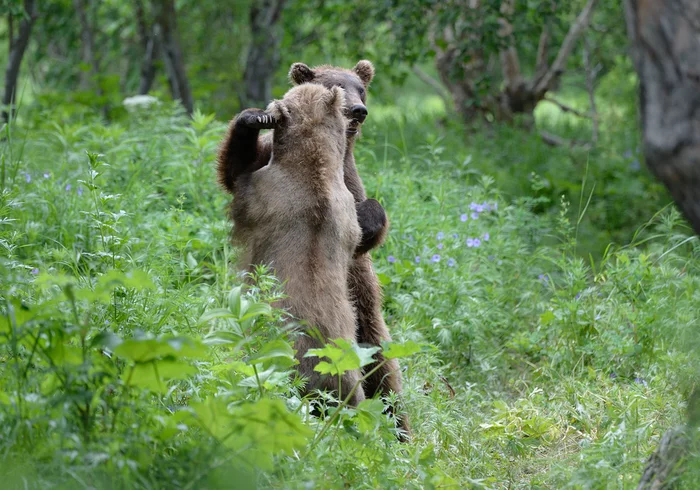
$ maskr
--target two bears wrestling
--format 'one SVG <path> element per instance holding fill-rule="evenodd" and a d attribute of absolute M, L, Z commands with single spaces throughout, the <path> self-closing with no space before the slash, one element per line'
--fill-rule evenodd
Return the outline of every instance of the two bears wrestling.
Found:
<path fill-rule="evenodd" d="M 328 66 L 311 68 L 301 62 L 293 64 L 288 75 L 294 87 L 280 100 L 273 101 L 266 110 L 246 109 L 231 121 L 218 154 L 218 175 L 220 183 L 234 197 L 231 207 L 231 217 L 234 223 L 233 241 L 244 249 L 240 265 L 250 270 L 255 264 L 268 264 L 284 285 L 286 297 L 277 304 L 322 334 L 324 340 L 340 338 L 376 346 L 390 338 L 382 313 L 382 293 L 368 252 L 383 242 L 388 226 L 386 214 L 378 201 L 367 198 L 353 155 L 355 140 L 367 115 L 366 91 L 374 75 L 373 64 L 363 59 L 351 70 Z M 347 394 L 363 376 L 358 371 L 346 372 L 340 381 L 332 376 L 322 376 L 313 370 L 319 358 L 303 357 L 308 349 L 322 346 L 313 336 L 300 334 L 295 341 L 299 373 L 307 379 L 306 393 L 319 389 Z M 385 360 L 379 352 L 374 356 L 377 363 L 384 363 L 355 390 L 350 402 L 355 406 L 366 397 L 401 392 L 401 374 L 396 360 Z M 402 441 L 409 435 L 407 417 L 396 416 Z M 375 368 L 376 364 L 365 367 L 367 373 Z M 261 136 L 261 129 L 274 129 Z"/>

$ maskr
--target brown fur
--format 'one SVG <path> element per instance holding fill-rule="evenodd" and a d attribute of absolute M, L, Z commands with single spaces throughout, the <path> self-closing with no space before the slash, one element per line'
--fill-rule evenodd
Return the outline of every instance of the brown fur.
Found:
<path fill-rule="evenodd" d="M 277 121 L 273 142 L 273 151 L 270 163 L 237 182 L 232 211 L 234 222 L 234 240 L 244 246 L 243 265 L 268 264 L 283 283 L 287 297 L 276 304 L 320 331 L 324 342 L 334 338 L 355 339 L 355 313 L 349 298 L 347 274 L 361 235 L 353 197 L 345 185 L 343 177 L 343 160 L 346 143 L 344 135 L 347 123 L 342 111 L 344 98 L 343 90 L 336 86 L 331 91 L 320 85 L 308 84 L 291 89 L 281 101 L 275 101 L 267 108 Z M 312 336 L 302 335 L 295 342 L 300 373 L 309 379 L 305 390 L 338 390 L 338 379 L 332 376 L 321 376 L 313 369 L 320 359 L 303 357 L 309 348 L 321 346 Z M 342 398 L 347 395 L 360 378 L 360 373 L 356 371 L 344 374 L 340 388 Z M 364 393 L 360 385 L 351 400 L 353 405 L 364 399 Z"/>
<path fill-rule="evenodd" d="M 344 159 L 344 178 L 346 187 L 353 194 L 363 235 L 348 275 L 348 285 L 351 300 L 355 306 L 357 322 L 357 342 L 376 345 L 391 338 L 382 315 L 382 292 L 368 252 L 383 243 L 389 224 L 385 214 L 377 201 L 367 198 L 363 184 L 357 170 L 353 153 L 355 142 L 362 125 L 353 120 L 348 110 L 355 104 L 366 104 L 366 91 L 374 75 L 374 68 L 370 62 L 362 60 L 351 70 L 325 65 L 312 69 L 302 63 L 293 64 L 289 73 L 290 81 L 294 84 L 310 83 L 323 85 L 327 88 L 340 85 L 345 91 L 345 115 L 350 120 Z M 218 165 L 219 182 L 230 192 L 235 193 L 235 181 L 266 165 L 270 159 L 272 148 L 272 133 L 259 136 L 259 129 L 250 128 L 246 123 L 250 118 L 265 113 L 259 109 L 247 109 L 232 120 L 219 152 Z M 388 362 L 363 384 L 368 397 L 377 393 L 385 395 L 392 391 L 398 394 L 402 391 L 401 376 L 398 363 L 393 360 Z M 403 415 L 399 420 L 401 427 L 408 431 L 408 419 Z M 380 354 L 375 357 L 381 362 L 383 358 Z M 369 365 L 366 370 L 373 369 Z"/>

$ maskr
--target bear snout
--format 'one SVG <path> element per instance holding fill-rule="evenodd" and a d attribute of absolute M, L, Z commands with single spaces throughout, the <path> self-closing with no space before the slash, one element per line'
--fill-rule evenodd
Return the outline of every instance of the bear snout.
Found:
<path fill-rule="evenodd" d="M 368 111 L 366 107 L 362 104 L 356 104 L 351 107 L 351 112 L 353 119 L 357 120 L 359 123 L 363 123 L 368 115 Z"/>

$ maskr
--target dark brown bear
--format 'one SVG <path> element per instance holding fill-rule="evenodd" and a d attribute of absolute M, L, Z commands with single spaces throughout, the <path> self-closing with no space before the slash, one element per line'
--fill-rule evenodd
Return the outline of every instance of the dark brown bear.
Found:
<path fill-rule="evenodd" d="M 374 75 L 373 65 L 368 61 L 362 60 L 351 70 L 330 66 L 320 66 L 313 69 L 302 63 L 293 64 L 289 73 L 290 81 L 295 85 L 307 83 L 320 84 L 328 88 L 339 86 L 345 89 L 345 103 L 344 112 L 349 122 L 346 132 L 347 143 L 344 159 L 344 180 L 349 191 L 353 194 L 357 207 L 358 220 L 362 231 L 362 239 L 350 267 L 348 284 L 351 297 L 356 309 L 358 343 L 380 345 L 381 341 L 391 339 L 382 314 L 382 293 L 368 252 L 382 243 L 388 228 L 388 221 L 382 206 L 375 199 L 367 199 L 364 187 L 358 173 L 353 153 L 355 140 L 368 113 L 365 105 L 367 89 Z M 272 134 L 259 135 L 260 129 L 274 129 L 274 117 L 260 109 L 247 109 L 232 120 L 219 152 L 218 161 L 218 174 L 221 185 L 231 193 L 235 193 L 236 182 L 241 176 L 261 168 L 269 162 L 272 150 Z M 365 395 L 372 396 L 376 393 L 387 394 L 391 391 L 401 394 L 401 375 L 397 361 L 391 360 L 371 376 L 364 385 Z M 408 431 L 407 417 L 403 416 L 399 419 L 400 427 Z M 378 353 L 377 360 L 382 361 L 383 357 Z M 368 365 L 367 372 L 374 367 Z"/>
<path fill-rule="evenodd" d="M 306 393 L 319 389 L 339 393 L 344 399 L 361 378 L 360 371 L 345 372 L 339 385 L 337 377 L 320 375 L 313 369 L 320 360 L 316 357 L 303 357 L 310 348 L 318 348 L 330 340 L 338 338 L 354 341 L 356 329 L 354 309 L 349 296 L 347 274 L 361 237 L 354 198 L 345 185 L 343 175 L 347 122 L 343 114 L 344 92 L 339 86 L 328 89 L 318 84 L 306 84 L 292 88 L 281 101 L 273 101 L 266 111 L 276 122 L 270 163 L 257 171 L 243 175 L 236 181 L 232 212 L 234 223 L 234 242 L 242 246 L 244 251 L 240 265 L 249 270 L 259 264 L 269 265 L 283 285 L 286 296 L 274 305 L 286 310 L 322 335 L 322 344 L 313 335 L 300 335 L 295 342 L 299 373 L 308 379 Z M 365 398 L 362 386 L 358 386 L 349 403 L 354 406 Z"/>

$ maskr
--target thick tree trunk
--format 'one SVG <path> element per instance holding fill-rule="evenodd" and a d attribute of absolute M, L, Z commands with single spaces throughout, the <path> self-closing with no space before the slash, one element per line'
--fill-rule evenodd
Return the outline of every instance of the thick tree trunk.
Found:
<path fill-rule="evenodd" d="M 8 122 L 13 115 L 20 66 L 30 38 L 31 30 L 37 16 L 36 5 L 35 0 L 24 0 L 25 17 L 20 21 L 19 31 L 16 37 L 11 37 L 9 44 L 10 48 L 7 67 L 5 74 L 5 90 L 3 98 L 3 106 L 7 108 L 2 110 L 2 117 L 4 122 Z"/>
<path fill-rule="evenodd" d="M 656 177 L 666 185 L 680 209 L 690 222 L 696 233 L 700 235 L 700 3 L 696 0 L 625 0 L 628 32 L 631 40 L 631 55 L 640 78 L 641 116 L 644 148 L 647 164 Z"/>
<path fill-rule="evenodd" d="M 641 122 L 645 157 L 650 170 L 670 191 L 676 203 L 691 224 L 696 234 L 700 234 L 700 3 L 696 0 L 625 0 L 626 23 L 631 44 L 631 55 L 639 77 Z M 692 433 L 700 420 L 700 392 L 696 388 L 689 397 L 687 426 L 677 429 L 671 429 L 664 435 L 658 448 L 650 457 L 638 487 L 639 490 L 661 490 L 669 487 L 682 469 L 687 450 L 687 435 Z"/>
<path fill-rule="evenodd" d="M 261 107 L 269 102 L 272 96 L 272 77 L 279 64 L 280 57 L 279 48 L 281 40 L 280 23 L 281 16 L 286 0 L 255 0 L 251 6 L 250 15 L 251 42 L 248 53 L 244 75 L 244 92 L 241 98 L 241 107 Z"/>
<path fill-rule="evenodd" d="M 189 115 L 193 113 L 193 101 L 178 37 L 174 0 L 156 0 L 156 14 L 157 31 L 154 37 L 160 36 L 161 42 L 161 50 L 164 56 L 164 61 L 173 99 L 180 100 Z"/>

